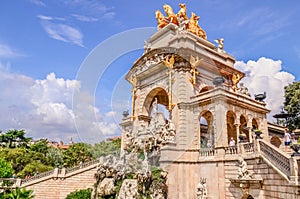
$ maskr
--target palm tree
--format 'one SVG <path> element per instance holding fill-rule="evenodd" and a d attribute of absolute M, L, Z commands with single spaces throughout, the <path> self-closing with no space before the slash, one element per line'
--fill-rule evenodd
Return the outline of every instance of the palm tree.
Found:
<path fill-rule="evenodd" d="M 5 143 L 8 148 L 22 147 L 26 147 L 31 139 L 32 138 L 26 138 L 25 135 L 25 131 L 23 130 L 9 130 L 9 131 L 3 134 L 2 132 L 0 135 L 0 141 L 1 143 Z"/>

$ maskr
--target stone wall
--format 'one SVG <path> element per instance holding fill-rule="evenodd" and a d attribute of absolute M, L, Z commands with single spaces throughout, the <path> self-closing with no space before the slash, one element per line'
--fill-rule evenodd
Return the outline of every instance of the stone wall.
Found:
<path fill-rule="evenodd" d="M 293 185 L 289 183 L 289 181 L 282 176 L 271 166 L 266 163 L 263 159 L 259 158 L 250 159 L 246 160 L 249 170 L 254 172 L 255 179 L 263 179 L 263 183 L 261 187 L 259 185 L 255 186 L 250 186 L 249 193 L 252 196 L 257 199 L 279 199 L 286 198 L 293 199 L 300 198 L 300 195 L 298 191 L 298 186 Z M 225 161 L 225 172 L 226 194 L 225 192 L 226 199 L 233 199 L 242 198 L 242 189 L 236 185 L 235 185 L 228 179 L 233 178 L 237 178 L 238 174 L 238 161 Z"/>
<path fill-rule="evenodd" d="M 96 165 L 85 168 L 80 169 L 65 175 L 65 177 L 54 178 L 50 176 L 42 178 L 24 184 L 21 186 L 34 191 L 35 199 L 65 199 L 67 195 L 71 192 L 82 189 L 93 188 L 95 181 L 94 175 L 97 170 Z"/>

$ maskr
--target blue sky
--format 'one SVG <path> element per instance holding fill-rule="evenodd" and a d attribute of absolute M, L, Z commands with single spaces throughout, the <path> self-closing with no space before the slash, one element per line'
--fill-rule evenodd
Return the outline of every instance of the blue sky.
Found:
<path fill-rule="evenodd" d="M 130 1 L 70 0 L 3 0 L 0 4 L 0 86 L 2 92 L 0 96 L 0 109 L 3 114 L 0 118 L 0 128 L 4 131 L 11 128 L 24 128 L 30 136 L 37 138 L 48 137 L 57 141 L 61 139 L 66 141 L 71 137 L 76 140 L 90 141 L 90 137 L 85 139 L 85 133 L 78 133 L 72 119 L 80 117 L 73 111 L 72 99 L 74 90 L 78 89 L 80 83 L 78 76 L 80 69 L 96 47 L 101 47 L 102 42 L 111 40 L 111 36 L 136 28 L 156 27 L 155 10 L 162 10 L 164 3 L 170 4 L 176 13 L 178 9 L 178 3 L 186 3 L 189 17 L 192 11 L 200 16 L 199 24 L 206 31 L 209 41 L 213 42 L 217 38 L 225 38 L 225 51 L 234 56 L 238 62 L 236 67 L 247 73 L 248 77 L 244 79 L 253 94 L 265 90 L 269 91 L 269 108 L 276 112 L 282 102 L 282 96 L 277 99 L 278 91 L 282 94 L 283 86 L 293 81 L 299 81 L 300 77 L 299 65 L 300 61 L 299 28 L 300 13 L 298 12 L 300 5 L 299 0 L 280 1 L 236 0 L 226 1 L 222 0 L 190 1 L 156 1 L 134 0 Z M 120 131 L 117 125 L 120 119 L 121 111 L 128 108 L 129 92 L 130 86 L 123 81 L 123 76 L 137 58 L 142 54 L 142 50 L 137 50 L 112 60 L 112 64 L 105 66 L 105 71 L 99 79 L 95 93 L 89 93 L 80 97 L 88 104 L 80 108 L 91 109 L 96 118 L 96 122 L 82 121 L 83 127 L 81 131 L 89 132 L 97 137 L 117 135 Z M 104 51 L 111 54 L 122 45 L 126 45 L 137 38 L 133 37 L 131 41 L 121 42 Z M 253 79 L 257 82 L 269 82 L 264 85 L 254 84 Z M 143 40 L 137 41 L 142 49 Z M 102 59 L 107 55 L 103 54 L 98 59 Z M 273 90 L 277 85 L 281 90 Z"/>

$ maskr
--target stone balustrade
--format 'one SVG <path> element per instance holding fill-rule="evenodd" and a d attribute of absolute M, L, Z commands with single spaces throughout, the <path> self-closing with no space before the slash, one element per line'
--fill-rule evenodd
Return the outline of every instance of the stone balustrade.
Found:
<path fill-rule="evenodd" d="M 242 144 L 242 146 L 245 154 L 246 153 L 254 153 L 255 151 L 254 147 L 254 143 L 246 143 Z"/>
<path fill-rule="evenodd" d="M 214 156 L 216 153 L 215 149 L 211 148 L 203 148 L 199 150 L 199 156 L 201 157 Z"/>
<path fill-rule="evenodd" d="M 229 155 L 238 154 L 238 147 L 236 146 L 230 146 L 228 147 L 224 147 L 225 153 L 225 155 Z"/>
<path fill-rule="evenodd" d="M 273 165 L 277 168 L 288 178 L 291 176 L 291 172 L 290 159 L 287 155 L 280 151 L 275 147 L 268 143 L 262 140 L 261 140 L 257 143 L 259 143 L 260 152 L 263 156 L 265 158 Z"/>

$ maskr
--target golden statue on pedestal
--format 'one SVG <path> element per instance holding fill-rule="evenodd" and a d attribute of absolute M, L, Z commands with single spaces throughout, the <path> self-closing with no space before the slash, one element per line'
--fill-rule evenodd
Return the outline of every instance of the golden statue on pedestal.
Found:
<path fill-rule="evenodd" d="M 172 7 L 170 5 L 164 4 L 163 8 L 167 16 L 164 16 L 158 9 L 156 12 L 156 17 L 158 24 L 158 29 L 162 29 L 170 23 L 172 23 L 178 26 L 179 28 L 178 27 L 179 32 L 183 30 L 187 30 L 200 37 L 204 39 L 208 39 L 207 38 L 205 31 L 199 26 L 198 21 L 201 18 L 194 13 L 193 12 L 191 18 L 189 19 L 186 13 L 186 5 L 184 4 L 179 4 L 180 8 L 179 12 L 176 15 L 173 11 Z"/>
<path fill-rule="evenodd" d="M 189 21 L 188 26 L 188 30 L 193 33 L 197 35 L 202 38 L 207 39 L 207 37 L 205 31 L 203 29 L 202 30 L 198 24 L 198 19 L 199 21 L 200 17 L 196 15 L 196 14 L 192 12 L 192 15 Z"/>

